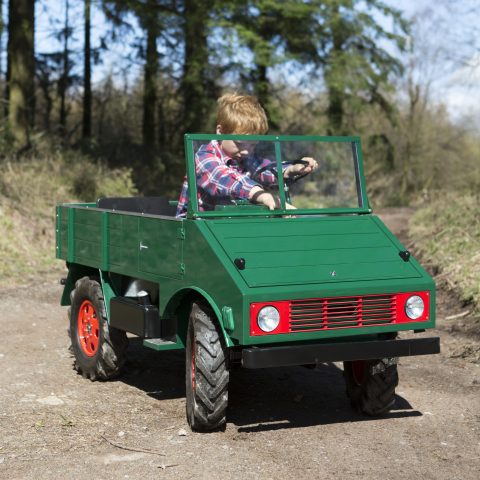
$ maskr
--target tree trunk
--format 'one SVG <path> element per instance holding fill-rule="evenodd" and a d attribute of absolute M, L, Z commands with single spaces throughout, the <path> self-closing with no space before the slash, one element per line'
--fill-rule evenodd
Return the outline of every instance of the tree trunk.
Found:
<path fill-rule="evenodd" d="M 144 87 L 143 110 L 143 142 L 148 151 L 153 151 L 156 145 L 156 133 L 155 123 L 157 96 L 156 87 L 158 69 L 158 61 L 157 40 L 159 33 L 158 25 L 154 7 L 156 1 L 150 0 L 145 25 L 147 35 L 146 56 L 144 71 Z"/>
<path fill-rule="evenodd" d="M 342 90 L 331 85 L 328 88 L 328 94 L 329 100 L 327 112 L 329 123 L 328 133 L 331 135 L 343 135 L 343 115 L 344 117 L 343 98 L 344 94 Z"/>
<path fill-rule="evenodd" d="M 34 16 L 35 4 L 34 0 L 9 0 L 9 30 L 8 53 L 8 90 L 9 109 L 8 113 L 9 123 L 14 142 L 15 148 L 22 149 L 28 146 L 30 141 L 30 132 L 33 120 L 34 100 L 34 72 L 35 68 L 34 51 Z"/>
<path fill-rule="evenodd" d="M 45 111 L 45 128 L 48 134 L 51 130 L 51 114 L 53 106 L 53 101 L 48 91 L 48 90 L 44 92 L 45 104 L 46 102 Z"/>
<path fill-rule="evenodd" d="M 267 74 L 268 70 L 268 66 L 257 63 L 254 71 L 253 72 L 252 78 L 255 94 L 266 112 L 270 128 L 277 131 L 279 127 L 279 114 L 272 102 L 271 89 Z"/>
<path fill-rule="evenodd" d="M 325 80 L 328 92 L 328 102 L 327 114 L 329 122 L 328 134 L 332 135 L 340 135 L 343 133 L 344 99 L 345 94 L 341 85 L 342 84 L 341 77 L 344 73 L 341 66 L 344 43 L 344 35 L 339 6 L 334 3 L 332 15 L 332 38 L 333 44 L 331 53 L 326 67 Z"/>
<path fill-rule="evenodd" d="M 183 122 L 185 131 L 191 133 L 205 132 L 207 128 L 212 131 L 212 126 L 207 125 L 211 90 L 207 76 L 208 59 L 209 55 L 207 41 L 207 25 L 208 19 L 204 17 L 211 5 L 205 0 L 185 0 L 184 17 L 185 61 L 182 82 L 182 93 L 184 101 Z"/>
<path fill-rule="evenodd" d="M 4 30 L 3 13 L 3 0 L 0 0 L 0 59 L 3 52 L 3 34 Z M 2 67 L 1 61 L 0 63 L 0 81 L 3 80 L 2 77 L 3 72 L 1 67 Z"/>
<path fill-rule="evenodd" d="M 6 69 L 5 86 L 3 94 L 4 104 L 4 116 L 8 122 L 9 112 L 9 95 L 10 69 L 11 71 L 10 58 L 11 42 L 12 38 L 11 31 L 11 25 L 9 21 L 7 24 L 7 62 Z M 14 8 L 12 6 L 13 0 L 8 0 L 8 13 Z"/>
<path fill-rule="evenodd" d="M 83 140 L 87 142 L 90 140 L 92 128 L 91 124 L 92 112 L 92 102 L 91 79 L 91 47 L 90 43 L 91 37 L 91 0 L 85 0 L 84 9 L 85 15 L 84 38 L 84 85 L 83 108 L 83 121 L 82 136 Z"/>
<path fill-rule="evenodd" d="M 63 69 L 62 76 L 59 81 L 60 110 L 59 120 L 60 128 L 60 132 L 63 137 L 66 133 L 66 123 L 67 119 L 66 104 L 66 93 L 68 85 L 69 67 L 69 56 L 68 43 L 70 35 L 69 26 L 69 0 L 65 0 L 65 13 L 64 36 L 63 61 Z"/>
<path fill-rule="evenodd" d="M 269 84 L 267 76 L 267 68 L 265 65 L 261 65 L 257 64 L 253 72 L 253 76 L 254 88 L 255 94 L 260 102 L 265 108 L 269 103 Z"/>
<path fill-rule="evenodd" d="M 53 101 L 50 92 L 51 85 L 50 76 L 47 68 L 45 72 L 40 70 L 38 77 L 38 86 L 43 95 L 45 106 L 43 120 L 44 123 L 42 127 L 48 133 L 50 133 L 51 123 L 51 114 L 53 105 Z"/>

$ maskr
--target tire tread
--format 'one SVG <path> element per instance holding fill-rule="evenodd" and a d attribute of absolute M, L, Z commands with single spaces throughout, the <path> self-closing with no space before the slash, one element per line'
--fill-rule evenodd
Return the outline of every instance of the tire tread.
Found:
<path fill-rule="evenodd" d="M 350 398 L 351 403 L 353 408 L 359 412 L 369 416 L 379 416 L 388 412 L 395 405 L 395 390 L 398 384 L 398 374 L 397 365 L 392 365 L 386 366 L 381 359 L 380 360 L 366 361 L 366 377 L 361 385 L 358 385 L 353 376 L 351 362 L 344 362 L 344 375 L 346 384 L 347 394 Z M 371 373 L 372 367 L 377 365 L 381 363 L 381 371 L 374 374 Z"/>
<path fill-rule="evenodd" d="M 187 367 L 187 416 L 192 430 L 207 431 L 217 429 L 223 426 L 226 421 L 226 411 L 228 403 L 228 394 L 229 372 L 227 368 L 225 352 L 216 326 L 213 321 L 214 313 L 206 306 L 198 303 L 194 303 L 191 311 L 189 331 L 193 328 L 193 339 L 195 346 L 195 392 L 189 387 L 190 375 Z M 189 348 L 187 348 L 187 364 L 191 361 Z"/>
<path fill-rule="evenodd" d="M 70 325 L 69 330 L 71 341 L 70 349 L 74 357 L 73 367 L 78 373 L 92 381 L 100 380 L 102 381 L 117 377 L 121 373 L 125 360 L 125 354 L 128 344 L 128 340 L 125 332 L 109 327 L 107 319 L 102 290 L 98 278 L 85 276 L 76 281 L 75 286 L 70 295 L 71 303 L 69 310 Z M 101 330 L 99 349 L 93 360 L 85 358 L 78 343 L 76 321 L 76 308 L 82 301 L 87 298 L 95 305 Z"/>

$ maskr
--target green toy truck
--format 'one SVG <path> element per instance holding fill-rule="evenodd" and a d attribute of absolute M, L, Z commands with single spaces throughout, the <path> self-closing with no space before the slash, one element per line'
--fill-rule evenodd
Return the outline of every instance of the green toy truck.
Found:
<path fill-rule="evenodd" d="M 392 409 L 398 382 L 397 357 L 432 354 L 440 352 L 439 337 L 396 338 L 400 331 L 422 332 L 435 326 L 435 282 L 373 212 L 367 199 L 359 137 L 185 135 L 188 188 L 188 211 L 185 218 L 175 217 L 176 202 L 162 197 L 103 198 L 94 203 L 60 204 L 56 210 L 56 257 L 67 261 L 68 271 L 61 303 L 69 306 L 70 334 L 76 370 L 90 380 L 106 380 L 119 374 L 124 363 L 129 333 L 143 338 L 143 346 L 157 350 L 186 349 L 186 410 L 188 422 L 193 430 L 212 430 L 225 426 L 230 373 L 236 365 L 251 369 L 343 361 L 347 393 L 354 408 L 367 415 L 378 416 Z M 213 139 L 252 143 L 257 157 L 270 160 L 268 168 L 277 180 L 265 186 L 279 198 L 279 208 L 274 210 L 242 200 L 220 199 L 214 210 L 202 211 L 199 207 L 195 167 L 195 151 Z M 306 156 L 315 158 L 320 167 L 307 175 L 284 179 L 283 170 Z"/>

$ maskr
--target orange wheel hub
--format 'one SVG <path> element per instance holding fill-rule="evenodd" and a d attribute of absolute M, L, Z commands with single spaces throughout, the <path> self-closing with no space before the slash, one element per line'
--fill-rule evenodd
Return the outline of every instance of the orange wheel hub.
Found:
<path fill-rule="evenodd" d="M 100 333 L 99 328 L 99 323 L 96 310 L 93 305 L 89 300 L 85 300 L 81 305 L 78 313 L 77 330 L 79 342 L 83 353 L 89 357 L 93 357 L 97 353 L 99 345 L 99 337 Z"/>

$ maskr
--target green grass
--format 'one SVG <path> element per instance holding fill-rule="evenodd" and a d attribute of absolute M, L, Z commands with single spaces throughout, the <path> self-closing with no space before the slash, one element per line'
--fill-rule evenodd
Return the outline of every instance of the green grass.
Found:
<path fill-rule="evenodd" d="M 410 235 L 423 259 L 439 268 L 441 277 L 454 289 L 459 293 L 462 300 L 473 304 L 476 312 L 480 312 L 480 194 L 444 194 L 431 201 L 428 206 L 420 209 L 414 216 L 410 224 Z"/>
<path fill-rule="evenodd" d="M 55 224 L 54 219 L 56 203 L 74 201 L 95 201 L 99 196 L 130 195 L 137 193 L 128 170 L 108 170 L 105 166 L 95 163 L 82 155 L 57 154 L 41 157 L 20 160 L 0 161 L 0 287 L 4 287 L 43 281 L 64 273 L 64 265 L 55 258 Z"/>

